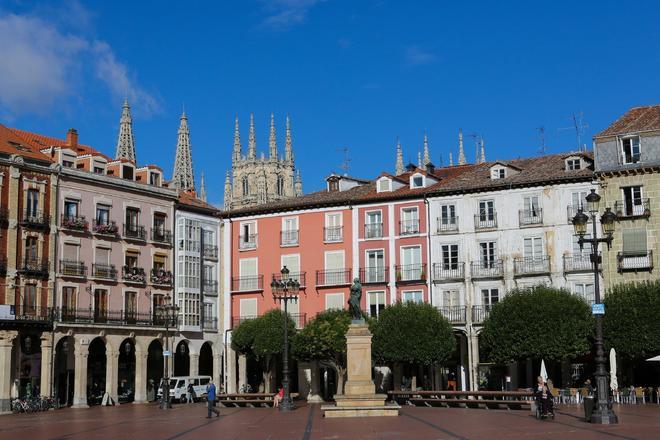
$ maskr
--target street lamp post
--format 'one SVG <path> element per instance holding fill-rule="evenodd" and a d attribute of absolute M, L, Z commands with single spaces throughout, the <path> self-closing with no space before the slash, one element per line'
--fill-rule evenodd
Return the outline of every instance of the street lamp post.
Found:
<path fill-rule="evenodd" d="M 572 220 L 576 234 L 579 238 L 578 242 L 581 249 L 585 243 L 591 245 L 590 259 L 592 264 L 594 276 L 595 304 L 600 304 L 601 300 L 599 281 L 599 269 L 602 259 L 598 252 L 599 244 L 604 242 L 610 249 L 616 217 L 610 208 L 606 208 L 600 219 L 603 235 L 600 239 L 597 236 L 596 217 L 599 211 L 599 204 L 601 197 L 592 189 L 590 194 L 586 198 L 589 217 L 584 213 L 581 207 Z M 602 312 L 595 314 L 596 326 L 595 346 L 596 350 L 596 373 L 597 401 L 590 419 L 591 423 L 606 424 L 618 424 L 618 418 L 611 408 L 611 402 L 609 391 L 608 374 L 605 367 L 605 355 L 603 345 L 603 316 Z M 592 222 L 592 234 L 591 238 L 585 238 L 589 218 Z"/>
<path fill-rule="evenodd" d="M 279 280 L 274 277 L 271 283 L 271 287 L 274 299 L 284 303 L 284 344 L 283 367 L 283 377 L 282 381 L 283 389 L 283 396 L 279 406 L 280 411 L 291 411 L 294 407 L 290 395 L 290 376 L 288 358 L 288 348 L 289 344 L 288 337 L 288 301 L 298 301 L 298 293 L 300 288 L 300 284 L 298 280 L 292 280 L 289 276 L 290 271 L 285 265 L 281 270 L 281 277 Z"/>
<path fill-rule="evenodd" d="M 160 312 L 165 322 L 165 342 L 164 361 L 163 396 L 160 407 L 162 409 L 171 409 L 170 395 L 169 372 L 169 358 L 171 355 L 169 348 L 169 330 L 170 322 L 175 320 L 179 311 L 179 307 L 173 304 L 170 304 L 171 298 L 169 294 L 165 296 L 163 305 L 159 307 Z"/>

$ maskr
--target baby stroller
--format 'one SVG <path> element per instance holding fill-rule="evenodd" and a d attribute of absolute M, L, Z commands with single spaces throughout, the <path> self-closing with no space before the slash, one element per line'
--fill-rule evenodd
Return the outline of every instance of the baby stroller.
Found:
<path fill-rule="evenodd" d="M 548 418 L 555 419 L 553 397 L 548 388 L 544 386 L 544 389 L 536 392 L 536 413 L 535 415 L 537 419 L 542 420 Z"/>

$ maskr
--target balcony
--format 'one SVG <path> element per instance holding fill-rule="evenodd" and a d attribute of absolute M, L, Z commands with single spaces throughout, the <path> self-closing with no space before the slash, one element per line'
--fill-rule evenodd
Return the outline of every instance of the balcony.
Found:
<path fill-rule="evenodd" d="M 172 245 L 172 236 L 171 231 L 165 229 L 159 228 L 151 228 L 151 241 L 158 244 L 162 244 L 170 246 Z"/>
<path fill-rule="evenodd" d="M 172 272 L 162 269 L 155 269 L 151 268 L 151 284 L 156 285 L 170 287 L 173 285 L 173 276 Z"/>
<path fill-rule="evenodd" d="M 289 277 L 290 279 L 298 281 L 300 284 L 300 288 L 303 289 L 306 287 L 306 272 L 302 271 L 298 271 L 300 272 L 291 272 L 289 273 Z M 282 277 L 281 273 L 275 273 L 273 274 L 272 275 L 272 279 L 276 281 L 281 281 Z"/>
<path fill-rule="evenodd" d="M 589 272 L 593 271 L 593 267 L 590 255 L 589 253 L 580 254 L 564 255 L 563 260 L 564 273 Z"/>
<path fill-rule="evenodd" d="M 86 232 L 89 227 L 89 223 L 84 216 L 80 216 L 61 214 L 60 227 L 65 230 L 81 232 Z"/>
<path fill-rule="evenodd" d="M 165 327 L 165 319 L 156 313 L 141 313 L 133 311 L 117 310 L 109 310 L 89 308 L 57 308 L 55 314 L 55 319 L 60 322 L 72 324 L 96 324 L 143 327 Z M 172 326 L 177 322 L 171 322 Z"/>
<path fill-rule="evenodd" d="M 544 256 L 540 257 L 514 258 L 514 276 L 530 276 L 548 274 L 550 273 L 550 260 L 549 256 Z"/>
<path fill-rule="evenodd" d="M 389 267 L 381 266 L 377 266 L 375 267 L 369 267 L 361 268 L 359 276 L 361 284 L 388 284 L 389 280 Z"/>
<path fill-rule="evenodd" d="M 489 314 L 493 306 L 485 305 L 476 305 L 472 307 L 472 324 L 482 324 L 489 315 Z"/>
<path fill-rule="evenodd" d="M 336 226 L 334 227 L 324 227 L 324 242 L 341 242 L 343 239 L 343 226 Z"/>
<path fill-rule="evenodd" d="M 502 278 L 504 273 L 503 268 L 503 263 L 502 259 L 494 259 L 485 261 L 471 263 L 471 274 L 472 278 Z"/>
<path fill-rule="evenodd" d="M 263 275 L 256 275 L 254 276 L 232 277 L 231 291 L 235 292 L 246 292 L 263 291 Z"/>
<path fill-rule="evenodd" d="M 401 237 L 402 236 L 420 234 L 420 224 L 419 219 L 414 219 L 412 220 L 404 220 L 399 222 L 399 227 Z"/>
<path fill-rule="evenodd" d="M 614 207 L 614 211 L 619 219 L 643 218 L 647 218 L 651 216 L 650 201 L 649 197 L 644 199 L 639 199 L 628 201 L 616 201 Z"/>
<path fill-rule="evenodd" d="M 396 284 L 422 284 L 426 282 L 426 264 L 410 264 L 406 265 L 399 265 L 395 266 L 396 274 Z"/>
<path fill-rule="evenodd" d="M 203 292 L 206 294 L 218 295 L 218 281 L 216 280 L 210 280 L 204 279 L 203 286 Z"/>
<path fill-rule="evenodd" d="M 97 264 L 92 264 L 92 277 L 106 280 L 117 281 L 117 271 L 115 265 Z"/>
<path fill-rule="evenodd" d="M 495 212 L 493 212 L 492 216 L 486 215 L 480 215 L 478 214 L 474 216 L 475 230 L 488 230 L 497 228 L 497 216 Z"/>
<path fill-rule="evenodd" d="M 438 310 L 444 318 L 445 318 L 452 324 L 462 324 L 466 323 L 466 306 L 449 306 L 447 307 L 438 307 Z"/>
<path fill-rule="evenodd" d="M 83 262 L 67 260 L 60 260 L 60 272 L 61 276 L 66 277 L 77 277 L 82 278 L 86 277 L 87 272 L 87 268 Z"/>
<path fill-rule="evenodd" d="M 329 270 L 316 270 L 316 286 L 333 286 L 350 285 L 352 281 L 351 278 L 351 269 L 333 269 Z"/>
<path fill-rule="evenodd" d="M 437 233 L 440 234 L 454 232 L 458 231 L 458 223 L 459 219 L 457 215 L 453 217 L 437 217 Z"/>
<path fill-rule="evenodd" d="M 368 239 L 383 238 L 383 223 L 369 223 L 365 225 L 365 238 Z"/>
<path fill-rule="evenodd" d="M 217 331 L 218 329 L 218 318 L 214 316 L 204 316 L 203 319 L 203 323 L 202 327 L 204 331 Z"/>
<path fill-rule="evenodd" d="M 138 284 L 142 285 L 146 284 L 146 274 L 143 268 L 135 267 L 123 266 L 122 271 L 122 278 L 125 283 Z"/>
<path fill-rule="evenodd" d="M 50 216 L 46 214 L 41 211 L 29 210 L 24 210 L 23 214 L 19 223 L 21 226 L 32 229 L 46 230 L 49 229 L 50 221 Z"/>
<path fill-rule="evenodd" d="M 529 226 L 542 225 L 543 223 L 542 209 L 540 208 L 530 210 L 519 210 L 519 223 L 520 227 Z"/>
<path fill-rule="evenodd" d="M 0 208 L 0 227 L 4 228 L 8 227 L 8 221 L 9 217 L 8 210 L 5 208 Z"/>
<path fill-rule="evenodd" d="M 8 318 L 13 322 L 18 321 L 34 323 L 50 324 L 53 320 L 53 308 L 24 304 L 10 306 L 10 312 L 11 318 Z M 0 318 L 1 321 L 4 318 Z"/>
<path fill-rule="evenodd" d="M 27 277 L 43 278 L 47 278 L 49 275 L 49 265 L 47 259 L 40 260 L 33 258 L 25 258 L 22 265 L 19 270 L 22 273 Z"/>
<path fill-rule="evenodd" d="M 100 221 L 95 219 L 93 222 L 92 231 L 94 234 L 112 237 L 116 237 L 119 231 L 117 225 L 115 221 Z"/>
<path fill-rule="evenodd" d="M 142 226 L 136 225 L 124 224 L 123 231 L 123 235 L 124 239 L 131 240 L 142 241 L 146 241 L 146 229 Z"/>
<path fill-rule="evenodd" d="M 617 272 L 624 272 L 653 271 L 653 254 L 651 250 L 641 253 L 627 254 L 620 251 L 617 255 Z"/>
<path fill-rule="evenodd" d="M 299 230 L 286 230 L 281 232 L 281 246 L 297 246 L 299 243 Z"/>
<path fill-rule="evenodd" d="M 205 259 L 216 260 L 218 259 L 218 247 L 214 245 L 204 245 L 203 251 L 203 255 Z"/>
<path fill-rule="evenodd" d="M 436 282 L 453 281 L 457 281 L 464 280 L 465 276 L 465 262 L 454 262 L 449 264 L 441 263 L 435 263 L 433 266 L 433 281 Z"/>
<path fill-rule="evenodd" d="M 239 249 L 241 250 L 245 250 L 256 249 L 257 245 L 257 234 L 250 234 L 248 235 L 241 235 L 239 238 Z"/>

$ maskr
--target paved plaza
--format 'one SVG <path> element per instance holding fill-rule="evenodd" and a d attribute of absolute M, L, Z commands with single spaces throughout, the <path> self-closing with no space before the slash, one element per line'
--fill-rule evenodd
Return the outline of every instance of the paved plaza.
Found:
<path fill-rule="evenodd" d="M 403 407 L 400 417 L 349 419 L 323 419 L 318 405 L 300 405 L 294 412 L 287 414 L 268 408 L 221 408 L 222 417 L 207 420 L 204 404 L 178 405 L 168 412 L 160 410 L 154 405 L 127 405 L 116 407 L 96 407 L 88 409 L 66 409 L 44 413 L 0 416 L 0 439 L 61 440 L 90 439 L 111 439 L 115 440 L 142 439 L 154 440 L 177 439 L 380 439 L 412 438 L 416 440 L 429 439 L 581 439 L 657 439 L 660 431 L 660 406 L 654 405 L 615 407 L 621 423 L 613 426 L 590 425 L 581 421 L 578 408 L 574 406 L 559 407 L 556 421 L 538 421 L 525 411 Z"/>

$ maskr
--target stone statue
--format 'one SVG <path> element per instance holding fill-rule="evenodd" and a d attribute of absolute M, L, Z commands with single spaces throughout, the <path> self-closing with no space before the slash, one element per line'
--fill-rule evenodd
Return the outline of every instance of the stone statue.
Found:
<path fill-rule="evenodd" d="M 354 321 L 362 321 L 363 319 L 360 306 L 360 303 L 362 295 L 362 287 L 360 283 L 359 278 L 355 278 L 352 285 L 350 289 L 350 295 L 348 303 L 349 305 L 349 312 L 351 316 Z"/>

